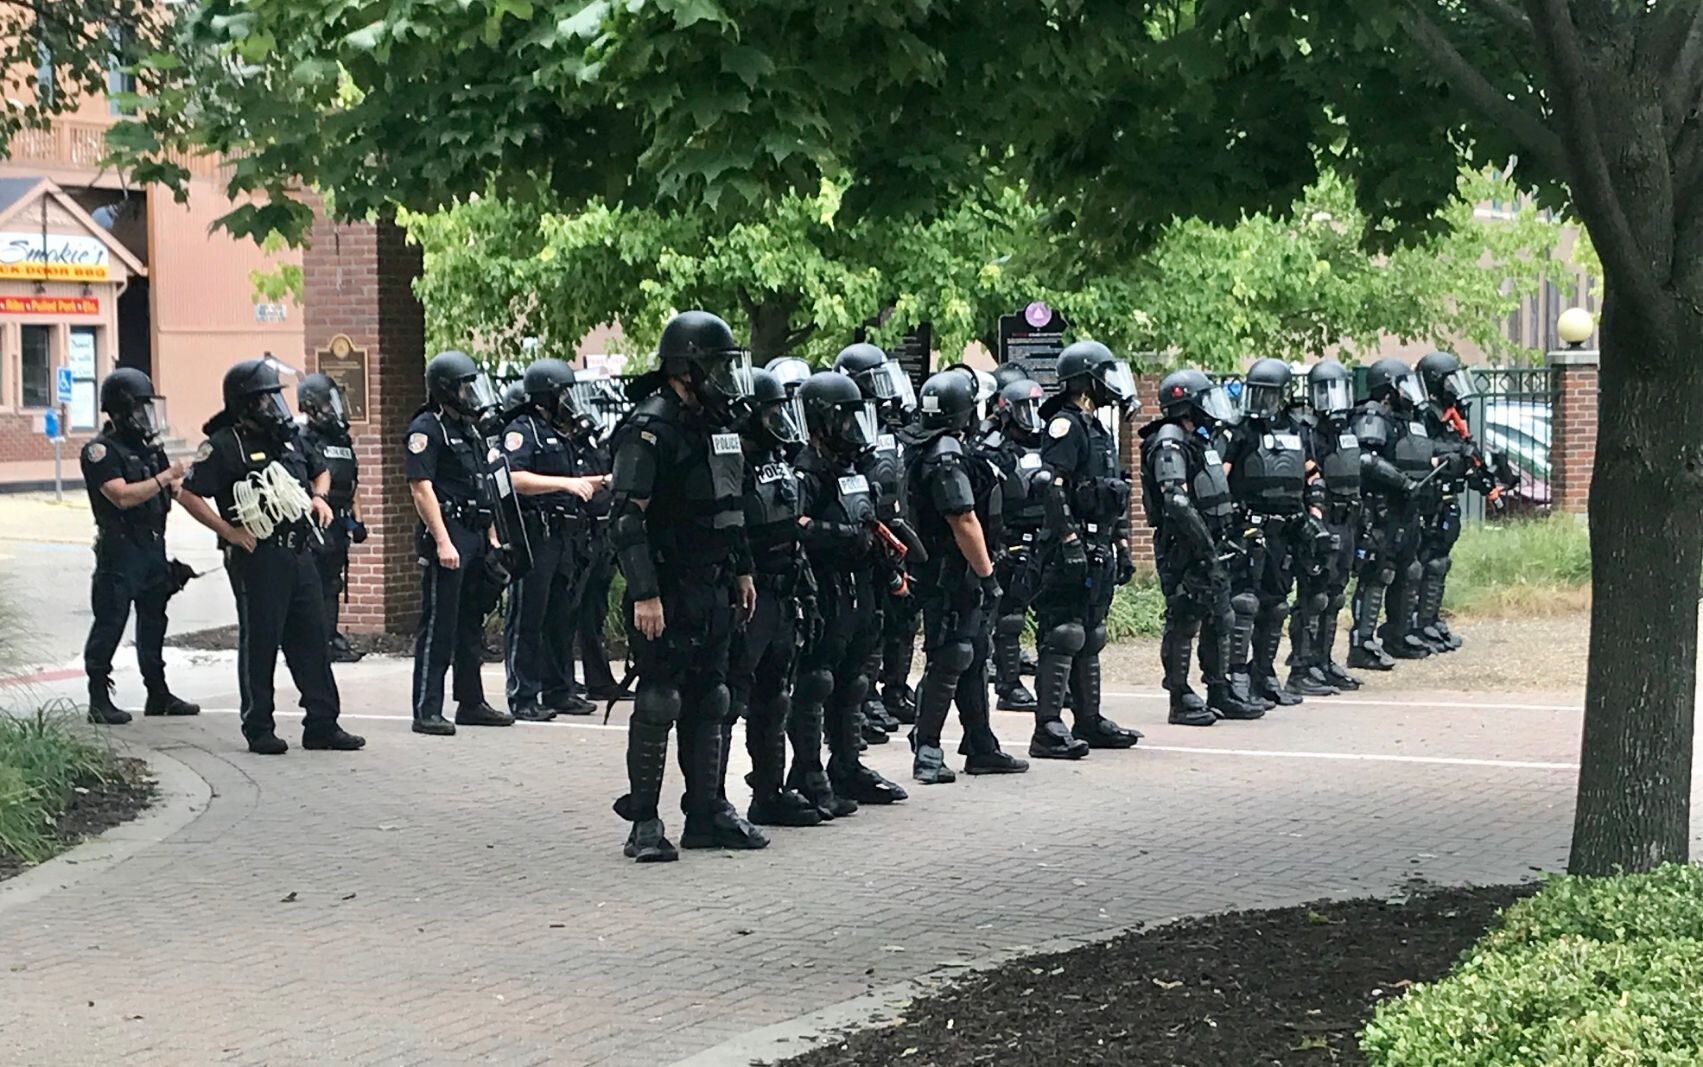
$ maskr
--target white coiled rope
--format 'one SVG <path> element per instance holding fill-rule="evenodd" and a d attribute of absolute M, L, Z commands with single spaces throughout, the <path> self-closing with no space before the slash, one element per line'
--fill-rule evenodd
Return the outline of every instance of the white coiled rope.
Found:
<path fill-rule="evenodd" d="M 309 513 L 311 498 L 296 479 L 274 460 L 265 468 L 236 483 L 233 489 L 235 517 L 243 528 L 261 540 L 268 538 L 280 523 L 294 522 Z"/>

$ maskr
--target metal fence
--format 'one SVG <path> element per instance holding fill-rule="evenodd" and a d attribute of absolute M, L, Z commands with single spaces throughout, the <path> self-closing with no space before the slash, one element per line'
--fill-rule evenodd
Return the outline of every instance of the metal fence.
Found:
<path fill-rule="evenodd" d="M 1552 419 L 1559 393 L 1559 377 L 1554 367 L 1529 368 L 1468 368 L 1480 394 L 1471 404 L 1468 420 L 1470 431 L 1482 447 L 1505 455 L 1519 478 L 1518 484 L 1503 495 L 1504 515 L 1547 512 L 1552 504 Z M 1469 521 L 1485 518 L 1485 500 L 1477 493 L 1469 493 L 1465 508 Z"/>

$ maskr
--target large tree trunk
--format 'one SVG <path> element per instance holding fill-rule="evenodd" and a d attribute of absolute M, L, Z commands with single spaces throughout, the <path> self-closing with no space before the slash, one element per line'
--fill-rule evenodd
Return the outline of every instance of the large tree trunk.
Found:
<path fill-rule="evenodd" d="M 1700 564 L 1703 560 L 1703 316 L 1703 293 L 1670 296 L 1671 314 L 1644 316 L 1618 303 L 1610 276 L 1603 318 L 1598 440 L 1590 502 L 1593 606 L 1581 768 L 1569 871 L 1578 875 L 1642 870 L 1688 858 Z"/>
<path fill-rule="evenodd" d="M 788 299 L 767 298 L 745 304 L 749 320 L 750 349 L 753 365 L 761 367 L 772 359 L 790 353 L 796 335 L 792 327 L 792 315 L 797 301 Z"/>

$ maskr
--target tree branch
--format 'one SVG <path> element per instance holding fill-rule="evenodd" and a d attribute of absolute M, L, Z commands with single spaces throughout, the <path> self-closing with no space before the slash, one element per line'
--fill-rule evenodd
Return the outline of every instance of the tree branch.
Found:
<path fill-rule="evenodd" d="M 1436 63 L 1450 85 L 1488 118 L 1504 127 L 1540 165 L 1556 174 L 1565 174 L 1566 163 L 1560 140 L 1539 116 L 1523 107 L 1494 85 L 1451 42 L 1440 26 L 1409 2 L 1401 8 L 1400 17 L 1404 27 L 1416 45 Z"/>
<path fill-rule="evenodd" d="M 1471 0 L 1472 4 L 1484 13 L 1504 26 L 1530 38 L 1534 33 L 1534 28 L 1529 18 L 1513 4 L 1505 0 Z"/>
<path fill-rule="evenodd" d="M 784 345 L 787 350 L 791 351 L 814 335 L 818 329 L 817 324 L 811 323 L 797 330 L 793 331 L 786 337 Z"/>
<path fill-rule="evenodd" d="M 736 295 L 742 307 L 748 318 L 755 319 L 759 307 L 746 287 L 742 284 L 736 287 Z"/>
<path fill-rule="evenodd" d="M 1700 88 L 1700 77 L 1703 73 L 1703 3 L 1699 3 L 1691 16 L 1674 59 L 1667 71 L 1663 87 L 1663 107 L 1664 119 L 1670 130 L 1682 123 L 1698 103 Z"/>
<path fill-rule="evenodd" d="M 1612 278 L 1618 293 L 1651 318 L 1661 315 L 1662 304 L 1656 280 L 1656 265 L 1640 246 L 1608 170 L 1607 158 L 1597 124 L 1596 111 L 1578 35 L 1566 0 L 1526 0 L 1531 10 L 1539 48 L 1546 53 L 1553 76 L 1557 115 L 1571 126 L 1566 168 L 1561 173 L 1570 175 L 1569 187 L 1581 208 L 1604 266 L 1606 277 Z"/>

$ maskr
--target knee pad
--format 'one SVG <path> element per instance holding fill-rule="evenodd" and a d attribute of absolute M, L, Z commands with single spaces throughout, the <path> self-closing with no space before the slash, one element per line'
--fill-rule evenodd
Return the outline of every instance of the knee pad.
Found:
<path fill-rule="evenodd" d="M 1333 613 L 1339 613 L 1346 604 L 1346 595 L 1341 591 L 1330 597 L 1323 610 Z"/>
<path fill-rule="evenodd" d="M 942 645 L 930 652 L 928 659 L 930 665 L 937 664 L 943 669 L 953 674 L 962 674 L 970 665 L 974 657 L 974 651 L 970 643 L 961 641 L 953 641 Z"/>
<path fill-rule="evenodd" d="M 998 616 L 995 627 L 995 633 L 1000 636 L 1011 637 L 1020 636 L 1024 627 L 1025 618 L 1024 614 L 1009 614 Z"/>
<path fill-rule="evenodd" d="M 1051 628 L 1042 635 L 1040 643 L 1048 650 L 1074 655 L 1082 649 L 1086 641 L 1086 631 L 1080 622 L 1067 622 Z"/>
<path fill-rule="evenodd" d="M 820 704 L 826 701 L 833 689 L 833 675 L 825 668 L 801 672 L 794 688 L 794 698 L 800 702 L 810 704 Z"/>
<path fill-rule="evenodd" d="M 1309 595 L 1306 600 L 1305 610 L 1310 614 L 1316 615 L 1322 613 L 1330 607 L 1330 598 L 1325 594 L 1320 592 Z"/>
<path fill-rule="evenodd" d="M 1425 570 L 1429 576 L 1441 578 L 1448 573 L 1452 565 L 1452 560 L 1446 555 L 1428 560 L 1424 565 Z"/>
<path fill-rule="evenodd" d="M 1084 643 L 1081 650 L 1081 654 L 1088 655 L 1096 654 L 1106 646 L 1107 633 L 1103 624 L 1086 630 Z"/>
<path fill-rule="evenodd" d="M 1192 639 L 1198 635 L 1202 622 L 1202 615 L 1191 612 L 1178 612 L 1172 611 L 1168 617 L 1166 623 L 1166 630 L 1175 636 Z"/>
<path fill-rule="evenodd" d="M 855 707 L 861 707 L 869 693 L 869 686 L 867 678 L 863 673 L 859 672 L 853 674 L 847 681 L 842 691 L 837 694 L 838 702 L 843 702 L 844 706 Z"/>
<path fill-rule="evenodd" d="M 1392 584 L 1396 578 L 1397 572 L 1393 563 L 1383 563 L 1374 576 L 1378 584 L 1385 586 Z"/>
<path fill-rule="evenodd" d="M 1291 605 L 1285 601 L 1280 601 L 1269 605 L 1262 606 L 1257 615 L 1260 620 L 1269 623 L 1281 624 L 1291 611 Z"/>
<path fill-rule="evenodd" d="M 1241 592 L 1231 598 L 1231 607 L 1233 614 L 1240 616 L 1255 616 L 1258 611 L 1258 598 L 1253 592 Z"/>
<path fill-rule="evenodd" d="M 1419 581 L 1423 573 L 1423 567 L 1416 559 L 1408 563 L 1403 570 L 1403 574 L 1409 583 L 1413 583 Z"/>
<path fill-rule="evenodd" d="M 678 688 L 671 684 L 641 682 L 635 691 L 632 721 L 649 725 L 666 726 L 677 721 L 681 708 L 681 697 Z"/>
<path fill-rule="evenodd" d="M 703 722 L 717 725 L 734 720 L 730 717 L 731 705 L 730 692 L 726 684 L 718 684 L 707 689 L 699 703 L 698 708 Z"/>

